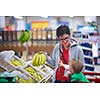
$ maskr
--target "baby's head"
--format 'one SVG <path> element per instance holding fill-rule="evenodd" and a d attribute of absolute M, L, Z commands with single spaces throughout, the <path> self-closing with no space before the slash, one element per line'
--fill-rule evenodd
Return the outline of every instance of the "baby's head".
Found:
<path fill-rule="evenodd" d="M 83 65 L 80 61 L 76 59 L 72 59 L 70 62 L 69 67 L 69 71 L 70 69 L 71 73 L 78 73 L 82 71 L 83 67 Z"/>

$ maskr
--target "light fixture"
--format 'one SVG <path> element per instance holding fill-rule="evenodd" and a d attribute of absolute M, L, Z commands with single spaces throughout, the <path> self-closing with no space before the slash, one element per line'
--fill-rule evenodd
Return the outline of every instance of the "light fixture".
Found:
<path fill-rule="evenodd" d="M 19 19 L 23 19 L 23 17 L 21 16 L 14 16 L 14 18 Z"/>
<path fill-rule="evenodd" d="M 72 18 L 75 16 L 68 16 Z"/>
<path fill-rule="evenodd" d="M 45 15 L 43 16 L 40 17 L 47 18 L 48 18 L 48 16 Z"/>

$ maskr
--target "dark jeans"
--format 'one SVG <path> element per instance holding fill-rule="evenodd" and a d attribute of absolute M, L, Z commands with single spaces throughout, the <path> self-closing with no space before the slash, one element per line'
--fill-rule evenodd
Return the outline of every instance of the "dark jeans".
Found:
<path fill-rule="evenodd" d="M 54 84 L 55 83 L 68 83 L 70 82 L 66 81 L 55 80 Z"/>

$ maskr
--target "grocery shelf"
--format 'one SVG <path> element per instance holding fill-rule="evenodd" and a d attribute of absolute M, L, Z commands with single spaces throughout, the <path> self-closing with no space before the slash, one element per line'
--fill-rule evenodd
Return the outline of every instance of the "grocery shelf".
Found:
<path fill-rule="evenodd" d="M 81 46 L 82 50 L 83 49 L 92 51 L 92 48 L 85 47 Z"/>
<path fill-rule="evenodd" d="M 91 56 L 84 55 L 84 58 L 88 58 L 93 59 L 93 57 Z"/>
<path fill-rule="evenodd" d="M 92 64 L 86 64 L 86 63 L 83 65 L 91 67 L 94 65 Z"/>

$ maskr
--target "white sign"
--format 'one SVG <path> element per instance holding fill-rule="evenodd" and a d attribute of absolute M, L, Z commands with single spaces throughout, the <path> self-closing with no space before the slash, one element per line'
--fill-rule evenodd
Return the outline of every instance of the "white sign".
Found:
<path fill-rule="evenodd" d="M 92 45 L 93 57 L 98 57 L 98 43 L 93 43 Z"/>
<path fill-rule="evenodd" d="M 5 16 L 0 16 L 0 28 L 5 28 Z"/>
<path fill-rule="evenodd" d="M 84 16 L 85 23 L 86 22 L 94 22 L 92 21 L 96 22 L 96 16 Z"/>
<path fill-rule="evenodd" d="M 49 27 L 52 29 L 56 29 L 58 24 L 57 25 L 57 20 L 50 20 L 49 23 Z"/>
<path fill-rule="evenodd" d="M 25 30 L 26 26 L 25 28 L 25 22 L 22 20 L 18 20 L 17 23 L 17 30 L 20 31 L 18 30 L 22 31 L 20 30 Z"/>

